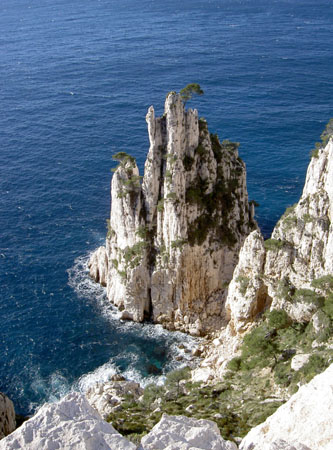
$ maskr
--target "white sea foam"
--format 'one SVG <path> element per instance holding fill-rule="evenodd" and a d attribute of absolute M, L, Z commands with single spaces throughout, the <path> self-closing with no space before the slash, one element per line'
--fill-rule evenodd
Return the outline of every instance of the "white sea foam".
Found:
<path fill-rule="evenodd" d="M 44 398 L 44 402 L 48 402 L 52 403 L 57 401 L 61 398 L 65 396 L 72 388 L 68 380 L 58 371 L 53 372 L 52 374 L 45 378 L 40 373 L 39 367 L 34 368 L 34 375 L 33 380 L 30 387 L 35 394 Z M 29 411 L 34 412 L 43 405 L 37 402 L 30 402 L 29 407 Z"/>
<path fill-rule="evenodd" d="M 103 316 L 108 318 L 121 332 L 138 335 L 138 337 L 151 338 L 153 342 L 160 339 L 165 342 L 160 344 L 167 349 L 168 355 L 168 361 L 164 364 L 161 374 L 145 376 L 137 369 L 140 364 L 140 351 L 139 347 L 136 349 L 135 343 L 128 346 L 125 354 L 120 354 L 116 355 L 103 365 L 88 373 L 80 377 L 78 381 L 74 384 L 74 389 L 84 392 L 95 384 L 108 382 L 112 376 L 119 371 L 117 362 L 126 356 L 127 367 L 122 373 L 126 379 L 138 382 L 143 387 L 150 383 L 163 384 L 165 380 L 165 374 L 170 371 L 188 365 L 192 366 L 196 363 L 191 356 L 191 349 L 200 342 L 200 338 L 195 338 L 180 332 L 171 332 L 165 329 L 161 325 L 149 324 L 141 324 L 129 321 L 123 321 L 119 319 L 119 312 L 108 300 L 106 294 L 106 289 L 94 282 L 89 276 L 88 263 L 90 254 L 76 258 L 72 268 L 68 270 L 68 282 L 77 294 L 79 298 L 85 299 L 95 304 Z"/>
<path fill-rule="evenodd" d="M 95 385 L 100 383 L 104 383 L 110 380 L 112 376 L 116 374 L 117 370 L 116 366 L 113 362 L 109 361 L 93 371 L 86 374 L 80 377 L 78 381 L 75 383 L 74 388 L 77 388 L 81 392 L 85 392 L 91 387 Z"/>
<path fill-rule="evenodd" d="M 92 252 L 75 259 L 74 264 L 71 268 L 67 270 L 68 276 L 68 284 L 75 291 L 79 298 L 83 298 L 94 302 L 95 305 L 98 306 L 103 315 L 115 319 L 119 319 L 120 314 L 114 306 L 108 301 L 105 288 L 92 280 L 89 275 L 88 263 Z"/>
<path fill-rule="evenodd" d="M 121 328 L 136 332 L 141 335 L 154 338 L 161 337 L 168 339 L 172 338 L 173 341 L 178 341 L 191 348 L 194 344 L 199 342 L 200 339 L 192 337 L 180 332 L 171 332 L 165 329 L 160 324 L 139 324 L 135 322 L 127 321 L 121 321 L 119 311 L 111 304 L 106 295 L 106 289 L 91 279 L 89 275 L 88 263 L 92 252 L 75 259 L 73 267 L 67 270 L 68 276 L 68 283 L 75 291 L 80 298 L 84 298 L 94 302 L 99 308 L 102 314 L 107 317 L 112 321 L 116 320 Z"/>

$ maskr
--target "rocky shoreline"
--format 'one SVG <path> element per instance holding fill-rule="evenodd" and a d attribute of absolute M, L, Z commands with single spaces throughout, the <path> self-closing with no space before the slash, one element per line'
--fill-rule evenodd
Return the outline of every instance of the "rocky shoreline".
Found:
<path fill-rule="evenodd" d="M 114 157 L 119 163 L 112 180 L 112 202 L 106 244 L 95 251 L 89 263 L 91 277 L 106 287 L 109 300 L 119 308 L 122 318 L 141 322 L 148 318 L 170 330 L 180 330 L 206 339 L 191 351 L 193 356 L 202 358 L 199 366 L 191 371 L 185 368 L 167 374 L 165 386 L 150 385 L 144 388 L 117 375 L 107 383 L 94 386 L 83 396 L 73 392 L 56 404 L 43 406 L 34 417 L 0 442 L 0 449 L 21 448 L 31 449 L 76 448 L 200 449 L 257 450 L 330 450 L 333 442 L 332 422 L 333 396 L 333 152 L 332 121 L 327 127 L 309 165 L 303 192 L 298 203 L 287 209 L 273 230 L 272 237 L 265 241 L 254 219 L 254 206 L 248 202 L 245 166 L 238 154 L 237 145 L 209 133 L 206 121 L 198 118 L 197 110 L 186 110 L 180 94 L 170 93 L 166 99 L 164 116 L 156 118 L 153 107 L 149 108 L 147 118 L 150 145 L 142 181 L 134 158 L 122 152 Z"/>
<path fill-rule="evenodd" d="M 198 420 L 183 416 L 172 416 L 164 414 L 159 421 L 148 434 L 142 437 L 138 445 L 131 442 L 119 433 L 92 408 L 85 397 L 78 393 L 71 393 L 57 403 L 45 404 L 34 417 L 27 421 L 18 429 L 0 441 L 0 450 L 9 450 L 23 448 L 27 450 L 50 450 L 55 448 L 68 449 L 87 449 L 116 450 L 120 449 L 147 450 L 189 450 L 193 449 L 212 450 L 288 450 L 330 450 L 333 440 L 331 421 L 333 410 L 333 364 L 327 370 L 313 379 L 309 384 L 304 386 L 262 424 L 254 428 L 242 439 L 234 439 L 240 444 L 223 439 L 216 424 L 212 421 L 202 419 Z"/>

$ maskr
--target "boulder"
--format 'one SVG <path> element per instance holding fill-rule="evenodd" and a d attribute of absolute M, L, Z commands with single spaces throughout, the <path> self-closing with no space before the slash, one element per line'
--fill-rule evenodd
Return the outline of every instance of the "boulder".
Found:
<path fill-rule="evenodd" d="M 15 430 L 16 426 L 14 406 L 11 400 L 4 394 L 0 392 L 0 439 L 6 436 Z"/>
<path fill-rule="evenodd" d="M 291 361 L 291 369 L 297 371 L 299 370 L 308 362 L 311 355 L 309 354 L 298 354 L 294 356 Z"/>
<path fill-rule="evenodd" d="M 194 450 L 198 449 L 207 450 L 237 450 L 237 446 L 230 441 L 226 441 L 221 437 L 220 432 L 215 422 L 207 420 L 198 420 L 182 416 L 169 416 L 164 414 L 158 424 L 156 424 L 149 434 L 142 438 L 141 445 L 138 450 Z"/>
<path fill-rule="evenodd" d="M 43 405 L 35 415 L 14 432 L 0 441 L 0 450 L 12 450 L 16 449 L 33 450 L 53 450 L 57 449 L 66 450 L 135 450 L 136 446 L 123 437 L 108 423 L 103 420 L 100 416 L 89 404 L 84 396 L 78 393 L 71 393 L 56 403 L 48 404 Z"/>

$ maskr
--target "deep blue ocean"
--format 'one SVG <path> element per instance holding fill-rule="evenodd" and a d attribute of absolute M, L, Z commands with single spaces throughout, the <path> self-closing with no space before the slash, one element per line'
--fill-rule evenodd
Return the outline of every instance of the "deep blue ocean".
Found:
<path fill-rule="evenodd" d="M 158 114 L 162 114 L 165 96 L 171 90 L 179 90 L 192 81 L 199 83 L 205 92 L 204 96 L 193 99 L 189 105 L 207 119 L 210 130 L 222 138 L 240 142 L 240 154 L 247 166 L 249 196 L 258 202 L 257 219 L 266 237 L 285 208 L 298 200 L 302 189 L 310 151 L 332 115 L 333 81 L 333 4 L 332 0 L 112 0 L 0 0 L 0 214 L 0 389 L 12 398 L 19 413 L 30 414 L 43 402 L 57 398 L 72 388 L 83 390 L 93 382 L 106 379 L 117 369 L 133 379 L 143 380 L 157 368 L 163 373 L 174 367 L 179 341 L 191 347 L 191 340 L 178 333 L 167 333 L 159 327 L 119 322 L 116 311 L 106 301 L 104 291 L 90 282 L 85 268 L 89 253 L 104 242 L 106 231 L 105 222 L 110 210 L 110 184 L 113 153 L 123 149 L 135 156 L 142 170 L 148 146 L 145 116 L 148 107 L 153 103 Z"/>

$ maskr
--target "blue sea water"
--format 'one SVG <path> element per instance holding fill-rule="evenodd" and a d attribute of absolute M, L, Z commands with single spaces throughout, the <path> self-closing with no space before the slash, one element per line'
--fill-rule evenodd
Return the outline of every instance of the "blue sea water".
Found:
<path fill-rule="evenodd" d="M 206 94 L 190 102 L 207 120 L 211 131 L 218 133 L 221 138 L 240 142 L 240 154 L 247 166 L 249 195 L 261 205 L 257 210 L 257 219 L 265 235 L 269 235 L 277 219 L 287 206 L 296 202 L 302 190 L 310 151 L 332 113 L 333 84 L 332 80 L 333 58 L 332 52 L 333 4 L 331 0 L 140 0 L 0 0 L 0 286 L 0 390 L 11 396 L 19 413 L 30 414 L 43 402 L 57 398 L 72 388 L 84 389 L 95 381 L 105 379 L 117 369 L 136 379 L 144 380 L 154 364 L 164 373 L 174 366 L 179 341 L 191 346 L 191 340 L 178 333 L 167 333 L 159 327 L 119 322 L 116 311 L 106 301 L 104 291 L 89 281 L 85 267 L 89 253 L 103 242 L 110 203 L 111 155 L 122 149 L 134 155 L 142 169 L 148 147 L 145 114 L 151 104 L 162 114 L 165 95 L 171 90 L 179 90 L 190 82 L 199 82 Z"/>

